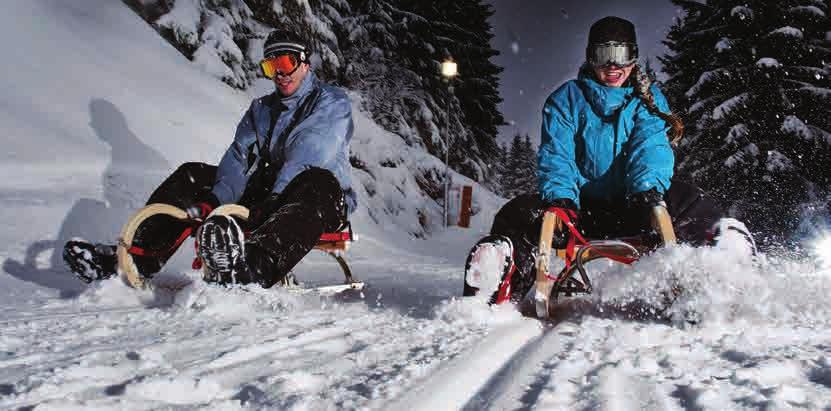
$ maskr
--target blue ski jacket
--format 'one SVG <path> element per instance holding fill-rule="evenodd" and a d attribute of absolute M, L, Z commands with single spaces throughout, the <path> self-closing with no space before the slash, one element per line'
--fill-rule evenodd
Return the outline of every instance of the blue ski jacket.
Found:
<path fill-rule="evenodd" d="M 544 105 L 541 140 L 538 156 L 538 184 L 542 199 L 549 202 L 559 198 L 569 198 L 579 206 L 581 196 L 609 201 L 619 201 L 632 194 L 654 188 L 662 194 L 669 188 L 674 166 L 674 155 L 667 136 L 668 124 L 656 115 L 649 112 L 644 102 L 635 95 L 632 87 L 608 87 L 596 81 L 590 68 L 583 67 L 576 80 L 570 80 L 550 95 Z M 651 88 L 657 106 L 661 112 L 669 112 L 668 102 L 659 89 L 653 84 Z"/>
<path fill-rule="evenodd" d="M 310 71 L 305 77 L 297 91 L 289 97 L 280 97 L 276 94 L 254 99 L 237 127 L 234 140 L 221 159 L 217 173 L 217 179 L 212 191 L 221 204 L 235 203 L 241 198 L 249 178 L 257 166 L 259 158 L 259 146 L 264 145 L 271 122 L 272 106 L 268 103 L 273 99 L 283 105 L 275 124 L 268 152 L 273 166 L 279 170 L 272 192 L 280 193 L 296 175 L 311 166 L 323 168 L 332 172 L 338 180 L 345 194 L 348 213 L 353 212 L 357 205 L 357 199 L 351 183 L 351 165 L 349 159 L 349 144 L 354 130 L 350 99 L 342 89 L 322 82 Z M 285 138 L 280 138 L 305 100 L 313 95 L 316 88 L 320 91 L 309 114 L 298 123 Z M 259 138 L 259 143 L 250 117 L 253 111 Z"/>

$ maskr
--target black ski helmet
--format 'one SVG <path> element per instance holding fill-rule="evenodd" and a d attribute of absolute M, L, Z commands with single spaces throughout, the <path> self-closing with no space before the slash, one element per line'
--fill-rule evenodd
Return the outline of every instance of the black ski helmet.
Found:
<path fill-rule="evenodd" d="M 607 16 L 595 22 L 590 28 L 588 40 L 588 44 L 595 44 L 608 42 L 612 41 L 630 43 L 636 44 L 637 42 L 634 24 L 627 20 L 616 16 Z"/>
<path fill-rule="evenodd" d="M 633 57 L 637 59 L 637 42 L 635 28 L 634 24 L 627 20 L 616 16 L 607 16 L 593 23 L 589 30 L 588 43 L 586 50 L 586 60 L 590 60 L 593 47 L 597 45 L 611 42 L 620 43 L 624 43 L 630 46 Z"/>
<path fill-rule="evenodd" d="M 263 46 L 263 58 L 268 58 L 283 52 L 289 51 L 299 53 L 301 62 L 309 63 L 309 58 L 311 54 L 311 49 L 306 41 L 296 33 L 291 31 L 278 29 L 270 32 Z"/>

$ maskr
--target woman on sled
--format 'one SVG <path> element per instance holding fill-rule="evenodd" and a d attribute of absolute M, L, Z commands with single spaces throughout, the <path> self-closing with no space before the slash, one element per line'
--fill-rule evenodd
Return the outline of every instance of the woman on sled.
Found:
<path fill-rule="evenodd" d="M 543 106 L 543 117 L 537 169 L 539 192 L 521 195 L 507 202 L 495 216 L 490 234 L 474 245 L 466 260 L 464 296 L 483 295 L 493 304 L 509 300 L 521 302 L 533 288 L 535 281 L 535 265 L 543 215 L 547 209 L 568 217 L 583 238 L 603 239 L 642 235 L 651 231 L 650 219 L 653 208 L 659 204 L 665 206 L 671 218 L 678 241 L 696 246 L 713 244 L 723 230 L 734 230 L 747 239 L 748 247 L 755 253 L 752 237 L 741 222 L 727 218 L 716 203 L 695 186 L 673 179 L 674 157 L 671 142 L 680 138 L 684 128 L 681 121 L 670 112 L 666 98 L 637 65 L 638 50 L 634 25 L 621 17 L 605 17 L 591 25 L 586 52 L 586 61 L 580 69 L 577 79 L 568 81 L 550 95 Z M 563 228 L 554 235 L 553 249 L 566 248 L 571 232 Z"/>

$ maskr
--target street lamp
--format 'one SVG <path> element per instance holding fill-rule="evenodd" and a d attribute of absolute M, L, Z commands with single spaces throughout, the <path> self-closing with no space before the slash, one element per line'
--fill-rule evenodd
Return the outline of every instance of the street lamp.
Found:
<path fill-rule="evenodd" d="M 448 59 L 441 63 L 441 73 L 448 85 L 449 94 L 448 97 L 448 103 L 446 104 L 447 120 L 445 143 L 445 162 L 446 166 L 445 171 L 444 198 L 443 218 L 444 222 L 444 227 L 447 228 L 448 224 L 449 189 L 450 175 L 449 165 L 450 121 L 450 97 L 453 93 L 452 79 L 458 74 L 457 65 L 452 59 Z"/>

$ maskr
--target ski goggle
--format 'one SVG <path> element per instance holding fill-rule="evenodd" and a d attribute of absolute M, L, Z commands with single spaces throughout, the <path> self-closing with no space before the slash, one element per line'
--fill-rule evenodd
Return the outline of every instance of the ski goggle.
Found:
<path fill-rule="evenodd" d="M 270 57 L 261 61 L 260 65 L 263 75 L 270 79 L 272 79 L 279 74 L 285 76 L 290 76 L 298 69 L 302 60 L 300 54 L 296 53 L 285 53 Z"/>
<path fill-rule="evenodd" d="M 623 42 L 605 42 L 607 43 L 591 44 L 587 49 L 587 59 L 590 64 L 595 67 L 603 67 L 613 65 L 620 67 L 628 66 L 636 62 L 638 57 L 638 52 L 637 45 L 633 43 Z"/>

